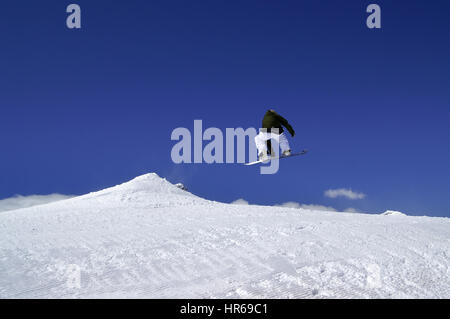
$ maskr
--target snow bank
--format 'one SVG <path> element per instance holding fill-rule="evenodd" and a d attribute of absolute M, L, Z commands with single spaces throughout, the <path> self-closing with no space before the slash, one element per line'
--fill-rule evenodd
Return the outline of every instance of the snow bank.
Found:
<path fill-rule="evenodd" d="M 188 191 L 188 189 L 185 185 L 181 183 L 178 183 L 174 185 L 180 189 L 187 191 Z"/>
<path fill-rule="evenodd" d="M 232 205 L 205 200 L 175 186 L 154 174 L 146 174 L 126 183 L 82 196 L 44 205 L 0 213 L 0 298 L 222 298 L 436 298 L 449 298 L 450 219 L 423 217 L 385 218 L 378 215 L 352 214 L 251 205 Z"/>
<path fill-rule="evenodd" d="M 407 215 L 401 212 L 392 210 L 387 210 L 387 211 L 381 214 L 381 215 L 392 216 L 407 216 Z"/>

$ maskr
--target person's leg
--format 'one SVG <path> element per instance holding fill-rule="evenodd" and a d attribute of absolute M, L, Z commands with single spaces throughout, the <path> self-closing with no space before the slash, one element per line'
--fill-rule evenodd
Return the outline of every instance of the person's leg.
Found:
<path fill-rule="evenodd" d="M 281 151 L 281 154 L 286 155 L 290 154 L 290 146 L 287 138 L 285 134 L 283 133 L 279 135 L 279 143 Z"/>
<path fill-rule="evenodd" d="M 273 153 L 272 145 L 271 140 L 272 139 L 268 139 L 266 142 L 268 156 L 269 155 L 271 156 Z"/>
<path fill-rule="evenodd" d="M 260 131 L 260 133 L 256 136 L 255 137 L 255 143 L 258 150 L 258 155 L 263 154 L 267 155 L 267 147 L 266 142 L 270 137 L 267 132 L 264 132 Z"/>

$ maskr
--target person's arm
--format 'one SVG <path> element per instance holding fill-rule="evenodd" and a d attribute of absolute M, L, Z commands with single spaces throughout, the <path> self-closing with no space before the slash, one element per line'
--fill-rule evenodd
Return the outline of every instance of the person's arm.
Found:
<path fill-rule="evenodd" d="M 295 135 L 295 132 L 291 125 L 289 124 L 287 120 L 280 115 L 274 112 L 279 122 L 288 130 L 292 137 Z"/>

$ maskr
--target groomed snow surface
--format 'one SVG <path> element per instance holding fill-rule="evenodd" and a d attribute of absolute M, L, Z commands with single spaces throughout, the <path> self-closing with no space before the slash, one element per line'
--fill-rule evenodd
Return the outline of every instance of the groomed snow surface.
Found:
<path fill-rule="evenodd" d="M 450 220 L 446 218 L 415 217 L 398 214 L 376 215 L 329 212 L 277 207 L 226 204 L 201 199 L 153 174 L 146 174 L 126 183 L 94 193 L 44 205 L 0 213 L 0 298 L 450 298 L 449 248 L 450 244 Z"/>

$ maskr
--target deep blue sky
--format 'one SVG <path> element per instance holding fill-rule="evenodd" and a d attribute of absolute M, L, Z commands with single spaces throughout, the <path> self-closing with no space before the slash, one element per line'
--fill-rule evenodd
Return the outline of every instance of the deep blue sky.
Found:
<path fill-rule="evenodd" d="M 182 181 L 194 193 L 209 199 L 228 202 L 240 198 L 259 204 L 273 204 L 289 201 L 327 205 L 342 209 L 350 207 L 373 213 L 394 209 L 413 215 L 450 216 L 450 102 L 450 1 L 335 1 L 263 1 L 197 1 L 80 1 L 18 1 L 2 1 L 0 11 L 0 197 L 48 193 L 81 194 L 117 184 L 147 172 L 155 172 L 173 182 Z M 294 149 L 310 148 L 308 156 L 282 161 L 277 175 L 260 175 L 258 167 L 246 167 L 239 164 L 173 164 L 170 157 L 172 129 L 181 126 L 192 128 L 194 119 L 202 119 L 205 127 L 257 127 L 268 107 L 273 107 L 290 121 L 298 134 L 291 142 Z M 65 7 L 75 2 L 82 7 L 82 30 L 68 30 L 65 25 Z M 322 194 L 326 189 L 343 187 L 368 194 L 364 200 L 328 199 Z M 365 7 L 376 2 L 382 7 L 382 30 L 369 30 L 365 25 Z"/>

